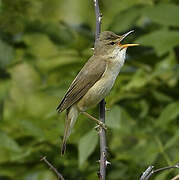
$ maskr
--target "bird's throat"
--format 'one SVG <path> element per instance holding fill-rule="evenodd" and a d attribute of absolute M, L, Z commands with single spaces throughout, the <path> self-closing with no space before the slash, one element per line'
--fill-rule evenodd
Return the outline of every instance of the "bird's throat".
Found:
<path fill-rule="evenodd" d="M 110 61 L 113 61 L 115 63 L 119 63 L 121 67 L 122 67 L 125 61 L 126 53 L 127 48 L 125 48 L 121 50 L 119 49 L 121 48 L 116 47 L 113 51 L 111 56 L 112 60 Z"/>

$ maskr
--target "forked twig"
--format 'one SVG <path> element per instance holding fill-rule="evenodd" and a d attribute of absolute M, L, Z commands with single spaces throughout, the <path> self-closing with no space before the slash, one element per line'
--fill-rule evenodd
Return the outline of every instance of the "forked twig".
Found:
<path fill-rule="evenodd" d="M 41 161 L 43 161 L 51 168 L 49 169 L 53 169 L 52 170 L 57 176 L 59 180 L 65 180 L 61 173 L 59 173 L 57 169 L 46 159 L 46 156 L 45 156 L 41 158 Z"/>
<path fill-rule="evenodd" d="M 162 171 L 174 168 L 179 168 L 179 163 L 173 166 L 169 166 L 161 168 L 154 170 L 154 166 L 150 166 L 143 172 L 141 178 L 140 176 L 140 180 L 149 180 L 149 179 L 152 175 L 161 171 Z"/>

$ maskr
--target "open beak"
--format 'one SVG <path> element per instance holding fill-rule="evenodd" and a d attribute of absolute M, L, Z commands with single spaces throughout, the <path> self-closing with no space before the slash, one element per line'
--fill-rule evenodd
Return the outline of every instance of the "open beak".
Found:
<path fill-rule="evenodd" d="M 133 30 L 132 30 L 128 32 L 119 37 L 119 40 L 118 45 L 123 48 L 131 47 L 133 46 L 137 46 L 140 44 L 126 44 L 122 45 L 121 42 L 121 41 L 127 37 L 127 36 L 133 32 L 135 31 Z"/>

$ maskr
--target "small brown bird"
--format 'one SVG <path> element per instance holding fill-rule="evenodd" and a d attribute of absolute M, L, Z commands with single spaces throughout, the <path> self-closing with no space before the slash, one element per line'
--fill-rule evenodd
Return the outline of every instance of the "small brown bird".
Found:
<path fill-rule="evenodd" d="M 92 119 L 97 121 L 102 127 L 104 127 L 102 123 L 84 111 L 98 104 L 110 91 L 122 66 L 123 66 L 125 59 L 127 47 L 132 46 L 136 46 L 139 44 L 126 44 L 122 45 L 121 41 L 133 31 L 130 31 L 121 36 L 119 36 L 112 32 L 108 31 L 103 31 L 100 35 L 96 43 L 93 56 L 88 60 L 76 77 L 71 84 L 65 95 L 62 100 L 57 109 L 59 113 L 67 109 L 67 115 L 66 119 L 64 136 L 62 144 L 61 154 L 65 154 L 67 138 L 70 136 L 71 130 L 79 114 L 79 113 L 83 113 Z"/>

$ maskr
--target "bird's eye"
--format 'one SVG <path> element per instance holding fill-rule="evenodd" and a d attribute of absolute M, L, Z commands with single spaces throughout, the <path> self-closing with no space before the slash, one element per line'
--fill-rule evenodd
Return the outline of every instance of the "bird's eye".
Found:
<path fill-rule="evenodd" d="M 114 42 L 110 42 L 110 45 L 114 45 L 116 43 Z"/>

